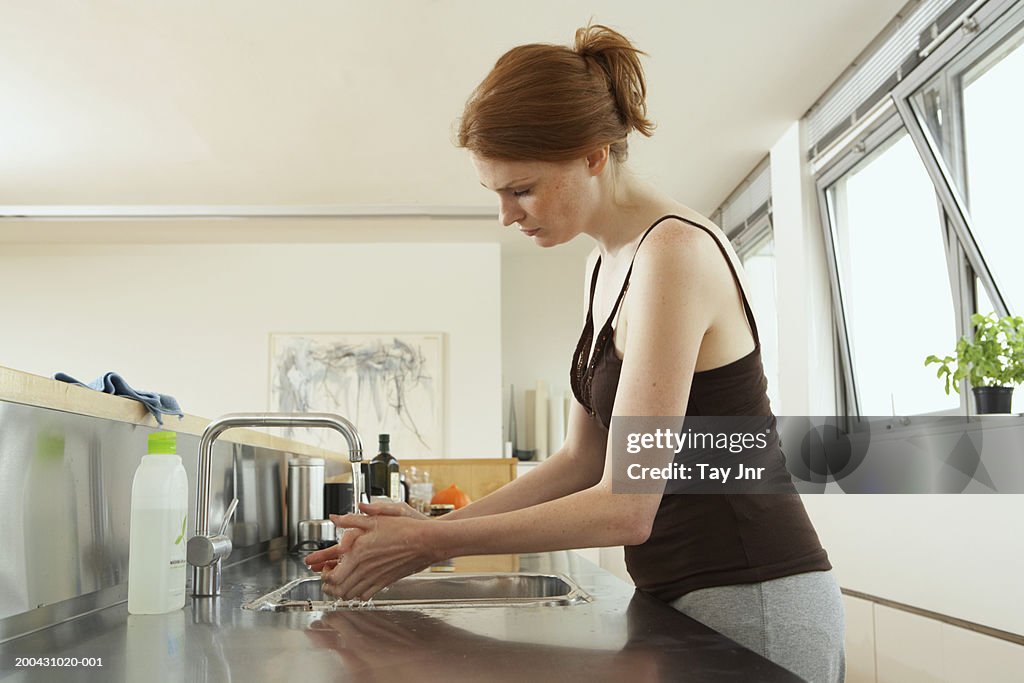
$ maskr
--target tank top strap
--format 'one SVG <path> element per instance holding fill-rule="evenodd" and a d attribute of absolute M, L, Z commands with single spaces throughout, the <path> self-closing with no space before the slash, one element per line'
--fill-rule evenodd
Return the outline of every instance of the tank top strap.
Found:
<path fill-rule="evenodd" d="M 636 256 L 643 242 L 653 229 L 666 220 L 672 218 L 680 218 L 677 216 L 667 215 L 660 218 L 651 225 L 643 234 L 634 252 L 631 262 L 621 289 L 615 302 L 608 318 L 609 325 L 616 319 L 616 316 L 621 303 L 628 289 L 633 268 Z"/>
<path fill-rule="evenodd" d="M 671 219 L 676 219 L 705 231 L 714 241 L 720 250 L 728 265 L 734 281 L 739 289 L 746 317 L 751 329 L 755 344 L 759 347 L 759 336 L 755 320 L 744 289 L 737 272 L 728 253 L 716 234 L 709 227 L 677 215 L 669 214 L 658 219 L 645 231 L 638 244 L 633 256 L 622 287 L 608 318 L 609 325 L 614 321 L 621 303 L 628 288 L 636 256 L 643 242 L 653 229 L 666 220 Z M 591 300 L 591 311 L 592 309 L 596 278 L 600 263 L 599 257 L 592 277 Z"/>
<path fill-rule="evenodd" d="M 588 319 L 592 320 L 593 305 L 596 288 L 597 278 L 601 264 L 601 259 L 599 255 L 597 260 L 596 260 L 594 269 L 591 275 L 590 300 L 588 314 Z"/>

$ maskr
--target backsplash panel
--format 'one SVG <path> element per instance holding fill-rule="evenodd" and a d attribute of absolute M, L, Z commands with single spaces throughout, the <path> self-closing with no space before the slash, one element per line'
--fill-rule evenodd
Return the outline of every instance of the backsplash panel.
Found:
<path fill-rule="evenodd" d="M 131 488 L 135 470 L 146 451 L 148 435 L 158 430 L 151 427 L 0 401 L 0 555 L 0 640 L 15 636 L 23 627 L 12 628 L 10 624 L 46 621 L 79 613 L 78 605 L 96 607 L 123 601 L 127 584 Z M 218 440 L 214 446 L 210 521 L 213 529 L 219 529 L 228 502 L 237 491 L 240 502 L 229 532 L 236 548 L 232 558 L 284 534 L 282 470 L 287 456 L 284 452 Z M 195 534 L 195 496 L 199 436 L 178 432 L 176 445 L 189 479 L 188 536 Z M 37 610 L 50 616 L 41 619 L 9 618 Z M 175 431 L 176 417 L 165 420 L 165 430 Z"/>

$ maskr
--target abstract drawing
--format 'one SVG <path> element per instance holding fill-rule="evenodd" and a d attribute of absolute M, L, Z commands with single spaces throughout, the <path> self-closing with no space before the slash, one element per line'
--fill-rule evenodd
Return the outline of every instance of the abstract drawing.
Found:
<path fill-rule="evenodd" d="M 391 449 L 396 457 L 443 457 L 443 389 L 444 363 L 442 334 L 356 334 L 338 333 L 334 334 L 271 334 L 270 409 L 285 412 L 328 412 L 340 414 L 355 424 L 363 440 L 365 458 L 371 458 L 376 452 L 378 433 L 391 434 Z M 289 436 L 305 442 L 337 449 L 338 437 L 319 430 L 293 430 Z"/>

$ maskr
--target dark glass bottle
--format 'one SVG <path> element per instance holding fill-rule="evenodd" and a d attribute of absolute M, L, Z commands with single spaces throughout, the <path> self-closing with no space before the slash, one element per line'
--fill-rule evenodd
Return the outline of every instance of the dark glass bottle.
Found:
<path fill-rule="evenodd" d="M 402 501 L 399 462 L 390 452 L 390 436 L 386 434 L 379 434 L 379 453 L 369 464 L 369 491 L 379 490 L 378 495 L 384 495 L 396 502 Z"/>

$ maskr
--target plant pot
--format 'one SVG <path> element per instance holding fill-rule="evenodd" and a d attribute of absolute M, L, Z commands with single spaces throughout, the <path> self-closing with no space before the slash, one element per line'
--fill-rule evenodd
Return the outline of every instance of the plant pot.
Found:
<path fill-rule="evenodd" d="M 974 387 L 973 391 L 975 395 L 977 414 L 1007 414 L 1011 412 L 1012 394 L 1015 387 L 1001 386 L 987 386 L 985 387 Z"/>

